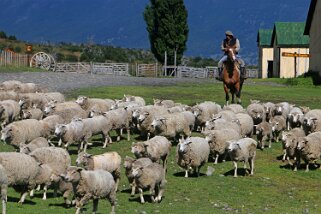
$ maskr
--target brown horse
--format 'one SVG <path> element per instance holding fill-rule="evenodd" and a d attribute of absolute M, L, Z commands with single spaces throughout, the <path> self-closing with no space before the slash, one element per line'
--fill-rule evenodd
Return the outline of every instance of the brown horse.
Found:
<path fill-rule="evenodd" d="M 235 94 L 238 99 L 237 103 L 241 105 L 241 91 L 244 80 L 243 78 L 240 78 L 240 66 L 238 61 L 237 61 L 235 53 L 233 48 L 229 48 L 228 51 L 228 55 L 227 59 L 224 63 L 223 74 L 223 81 L 224 89 L 226 96 L 226 105 L 228 105 L 229 99 L 229 92 L 231 93 L 232 97 L 232 103 L 235 103 Z"/>

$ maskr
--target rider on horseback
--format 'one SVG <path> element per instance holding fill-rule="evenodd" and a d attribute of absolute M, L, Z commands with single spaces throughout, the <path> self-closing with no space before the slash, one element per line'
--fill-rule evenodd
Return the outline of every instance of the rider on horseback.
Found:
<path fill-rule="evenodd" d="M 239 40 L 235 37 L 231 31 L 227 31 L 225 32 L 226 38 L 222 41 L 221 45 L 221 49 L 224 53 L 224 55 L 220 60 L 218 63 L 218 68 L 219 76 L 216 78 L 220 81 L 222 81 L 223 65 L 223 64 L 227 59 L 228 49 L 232 47 L 234 47 L 236 57 L 240 65 L 241 77 L 241 78 L 245 79 L 247 78 L 246 76 L 245 63 L 242 58 L 238 55 L 237 55 L 240 49 L 240 44 Z"/>

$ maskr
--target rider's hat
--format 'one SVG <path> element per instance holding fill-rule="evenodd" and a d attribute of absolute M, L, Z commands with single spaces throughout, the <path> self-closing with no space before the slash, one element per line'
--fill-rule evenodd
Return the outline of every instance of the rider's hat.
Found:
<path fill-rule="evenodd" d="M 225 35 L 233 36 L 233 33 L 232 32 L 228 30 L 228 31 L 225 32 Z"/>

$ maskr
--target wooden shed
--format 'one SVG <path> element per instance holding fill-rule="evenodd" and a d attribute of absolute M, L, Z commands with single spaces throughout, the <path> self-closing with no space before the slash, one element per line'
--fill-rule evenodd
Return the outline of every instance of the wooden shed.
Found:
<path fill-rule="evenodd" d="M 259 50 L 258 57 L 258 78 L 268 78 L 273 76 L 273 48 L 271 44 L 272 34 L 273 30 L 271 29 L 259 29 L 257 37 L 258 52 Z"/>
<path fill-rule="evenodd" d="M 304 34 L 309 36 L 310 38 L 310 42 L 309 46 L 311 55 L 310 60 L 309 70 L 316 73 L 318 78 L 318 84 L 321 84 L 321 27 L 320 29 L 321 23 L 321 2 L 317 0 L 311 0 L 311 1 L 307 18 L 305 27 Z"/>
<path fill-rule="evenodd" d="M 305 27 L 305 22 L 275 22 L 273 30 L 271 44 L 273 47 L 273 54 L 274 58 L 273 63 L 273 77 L 287 78 L 296 77 L 301 75 L 308 71 L 309 67 L 309 37 L 303 34 Z"/>

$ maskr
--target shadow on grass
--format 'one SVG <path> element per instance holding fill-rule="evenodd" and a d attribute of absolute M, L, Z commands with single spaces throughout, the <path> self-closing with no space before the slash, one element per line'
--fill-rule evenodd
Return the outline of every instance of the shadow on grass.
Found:
<path fill-rule="evenodd" d="M 20 199 L 21 198 L 10 197 L 12 196 L 7 196 L 7 201 L 10 202 L 14 202 L 18 203 Z M 25 199 L 24 203 L 22 204 L 35 205 L 36 205 L 36 203 L 32 201 L 31 202 L 32 198 L 31 200 Z"/>
<path fill-rule="evenodd" d="M 176 177 L 184 177 L 185 175 L 185 171 L 183 171 L 181 172 L 174 173 L 172 174 Z M 188 175 L 189 179 L 190 177 L 193 178 L 198 178 L 197 173 L 189 173 Z M 202 173 L 200 173 L 199 177 L 206 176 L 206 174 Z"/>
<path fill-rule="evenodd" d="M 237 170 L 237 176 L 245 176 L 243 177 L 247 176 L 250 176 L 249 171 L 249 169 L 239 168 Z M 233 169 L 229 171 L 225 173 L 224 172 L 224 176 L 234 176 L 234 169 Z"/>
<path fill-rule="evenodd" d="M 319 164 L 309 164 L 309 170 L 316 170 L 321 169 L 321 167 L 320 169 L 321 165 Z M 295 165 L 296 164 L 290 165 L 291 164 L 286 164 L 284 165 L 280 165 L 280 168 L 285 169 L 293 170 Z M 306 167 L 306 164 L 305 163 L 301 163 L 298 168 L 298 171 L 303 171 L 301 170 L 305 171 Z"/>
<path fill-rule="evenodd" d="M 150 203 L 154 204 L 154 203 L 156 204 L 157 202 L 153 202 L 150 195 L 148 194 L 144 194 L 144 197 L 145 203 Z M 141 204 L 140 198 L 139 196 L 134 198 L 133 197 L 128 199 L 129 202 L 135 202 Z M 162 196 L 162 201 L 164 200 L 165 196 Z M 147 192 L 149 191 L 144 191 Z"/>

